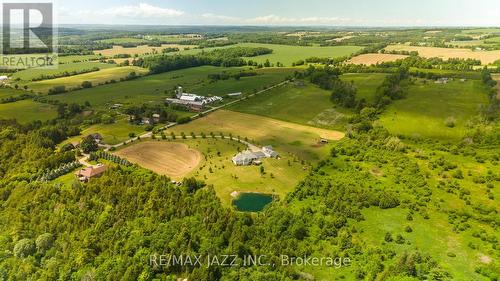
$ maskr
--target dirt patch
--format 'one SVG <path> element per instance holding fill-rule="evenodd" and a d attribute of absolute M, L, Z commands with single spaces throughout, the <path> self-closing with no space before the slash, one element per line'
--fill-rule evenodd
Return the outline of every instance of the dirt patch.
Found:
<path fill-rule="evenodd" d="M 181 178 L 196 168 L 202 159 L 202 155 L 199 151 L 189 148 L 186 144 L 169 142 L 148 141 L 134 144 L 116 152 L 115 154 L 143 167 L 159 174 L 164 175 L 177 179 Z"/>
<path fill-rule="evenodd" d="M 481 254 L 479 258 L 481 262 L 481 263 L 486 264 L 490 264 L 492 262 L 492 258 L 488 256 L 482 254 L 482 256 Z"/>
<path fill-rule="evenodd" d="M 348 63 L 360 65 L 362 64 L 365 65 L 374 65 L 379 63 L 390 62 L 394 61 L 408 57 L 408 56 L 404 55 L 390 54 L 364 54 L 351 58 L 348 62 Z"/>

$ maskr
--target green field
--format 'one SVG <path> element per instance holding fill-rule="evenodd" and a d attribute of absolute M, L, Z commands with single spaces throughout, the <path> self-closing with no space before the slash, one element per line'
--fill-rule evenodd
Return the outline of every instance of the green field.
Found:
<path fill-rule="evenodd" d="M 240 44 L 226 46 L 221 48 L 229 48 L 238 46 L 245 47 L 263 47 L 273 49 L 273 53 L 271 54 L 247 58 L 245 59 L 255 61 L 259 63 L 263 63 L 268 60 L 275 65 L 278 61 L 286 66 L 291 66 L 295 62 L 302 59 L 303 60 L 311 57 L 334 58 L 348 56 L 362 49 L 362 47 L 356 46 L 330 46 L 326 47 L 312 46 L 300 46 L 284 45 L 272 44 L 250 43 L 238 43 Z M 177 53 L 184 54 L 193 54 L 201 52 L 202 49 L 192 49 L 190 50 L 182 51 Z M 203 50 L 208 51 L 220 48 L 205 48 Z"/>
<path fill-rule="evenodd" d="M 285 121 L 308 125 L 313 125 L 323 127 L 331 127 L 326 122 L 322 124 L 317 119 L 322 113 L 333 108 L 333 104 L 330 100 L 330 95 L 329 91 L 323 90 L 313 85 L 307 83 L 305 86 L 297 86 L 294 82 L 290 84 L 274 89 L 231 106 L 228 109 L 235 111 L 252 114 L 265 116 Z"/>
<path fill-rule="evenodd" d="M 46 92 L 50 89 L 56 86 L 65 86 L 67 90 L 71 90 L 73 88 L 77 88 L 81 86 L 82 82 L 86 81 L 90 81 L 94 86 L 113 80 L 118 81 L 128 75 L 132 72 L 136 72 L 136 74 L 143 74 L 148 71 L 145 69 L 133 66 L 125 66 L 123 67 L 117 67 L 109 68 L 94 72 L 77 75 L 73 76 L 54 79 L 40 81 L 28 83 L 29 88 L 35 91 L 40 92 Z"/>
<path fill-rule="evenodd" d="M 459 139 L 465 135 L 467 121 L 477 114 L 480 106 L 487 104 L 487 98 L 485 86 L 480 81 L 474 80 L 469 80 L 465 82 L 453 81 L 447 84 L 436 84 L 431 81 L 424 81 L 420 80 L 414 85 L 409 86 L 408 90 L 408 94 L 406 98 L 395 102 L 387 108 L 380 120 L 381 124 L 394 134 L 400 134 L 410 136 L 416 136 L 443 139 Z M 454 119 L 455 126 L 452 128 L 446 126 L 446 120 Z"/>
<path fill-rule="evenodd" d="M 383 82 L 387 74 L 381 73 L 353 73 L 351 74 L 345 74 L 341 76 L 341 80 L 348 82 L 353 82 L 353 83 L 357 90 L 356 98 L 359 100 L 364 99 L 369 103 L 375 103 L 375 94 L 377 89 Z"/>
<path fill-rule="evenodd" d="M 350 111 L 342 108 L 337 108 L 330 100 L 331 93 L 306 82 L 303 87 L 299 81 L 270 91 L 231 106 L 229 109 L 240 112 L 265 116 L 285 121 L 314 126 L 328 128 L 343 130 L 347 122 L 347 118 L 351 113 Z M 345 81 L 352 81 L 357 89 L 357 99 L 363 98 L 369 102 L 373 102 L 376 90 L 381 84 L 387 74 L 372 73 L 370 74 L 345 74 L 340 77 Z"/>
<path fill-rule="evenodd" d="M 0 99 L 11 97 L 16 97 L 26 93 L 22 90 L 18 90 L 11 88 L 4 87 L 0 87 Z"/>
<path fill-rule="evenodd" d="M 284 69 L 268 70 L 270 69 L 257 70 L 261 75 L 242 78 L 237 82 L 233 79 L 226 81 L 220 81 L 209 84 L 208 74 L 219 73 L 225 70 L 230 71 L 239 71 L 243 68 L 234 68 L 228 69 L 210 66 L 203 66 L 194 68 L 147 76 L 130 81 L 106 85 L 59 95 L 46 97 L 50 99 L 69 103 L 74 102 L 81 104 L 88 100 L 93 106 L 102 107 L 109 103 L 139 104 L 150 102 L 162 103 L 166 97 L 170 97 L 177 86 L 182 85 L 186 91 L 202 94 L 224 95 L 235 91 L 250 92 L 255 88 L 260 89 L 265 86 L 272 85 L 281 82 L 291 71 Z"/>
<path fill-rule="evenodd" d="M 72 63 L 79 62 L 84 62 L 93 60 L 97 60 L 101 57 L 100 56 L 93 54 L 91 55 L 78 55 L 60 56 L 59 55 L 58 60 L 60 64 Z"/>
<path fill-rule="evenodd" d="M 134 133 L 138 136 L 145 132 L 145 126 L 141 126 L 132 124 L 128 122 L 128 118 L 125 117 L 116 121 L 115 123 L 111 124 L 97 124 L 83 129 L 80 136 L 76 136 L 69 139 L 65 141 L 60 145 L 62 145 L 76 141 L 80 141 L 84 137 L 91 134 L 98 133 L 102 135 L 103 139 L 103 143 L 111 145 L 115 145 L 123 142 L 129 139 L 129 133 Z"/>
<path fill-rule="evenodd" d="M 42 75 L 53 75 L 60 74 L 66 72 L 78 71 L 90 69 L 97 67 L 100 69 L 105 69 L 115 67 L 117 65 L 95 62 L 80 62 L 76 63 L 59 64 L 56 69 L 42 68 L 35 68 L 18 71 L 11 76 L 12 80 L 18 79 L 26 81 L 36 78 L 40 77 Z"/>
<path fill-rule="evenodd" d="M 57 115 L 56 109 L 54 106 L 42 103 L 35 102 L 31 100 L 23 100 L 12 103 L 0 104 L 0 119 L 16 119 L 20 123 L 28 123 L 32 121 L 39 120 L 44 121 L 52 119 L 58 116 Z"/>
<path fill-rule="evenodd" d="M 136 43 L 142 43 L 147 44 L 148 41 L 144 39 L 140 38 L 130 37 L 125 37 L 121 38 L 115 38 L 99 40 L 97 42 L 101 43 L 110 44 L 117 44 Z"/>

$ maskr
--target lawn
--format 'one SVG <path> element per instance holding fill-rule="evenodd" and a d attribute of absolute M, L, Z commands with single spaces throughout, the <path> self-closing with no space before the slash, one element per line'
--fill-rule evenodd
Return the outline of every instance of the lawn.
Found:
<path fill-rule="evenodd" d="M 147 72 L 147 70 L 139 67 L 131 66 L 126 66 L 122 67 L 117 67 L 104 69 L 94 72 L 77 75 L 73 76 L 54 79 L 40 81 L 28 83 L 29 88 L 35 91 L 40 92 L 46 92 L 50 89 L 56 86 L 65 86 L 67 90 L 77 87 L 81 86 L 82 82 L 86 81 L 90 81 L 94 86 L 113 80 L 118 81 L 128 75 L 132 72 L 136 72 L 138 74 L 143 74 Z"/>
<path fill-rule="evenodd" d="M 76 63 L 59 64 L 56 69 L 44 68 L 35 68 L 18 71 L 11 76 L 11 80 L 20 79 L 26 81 L 32 80 L 32 79 L 40 77 L 42 75 L 51 75 L 60 74 L 66 72 L 78 71 L 90 69 L 97 67 L 100 69 L 105 69 L 115 67 L 117 65 L 95 62 L 78 62 Z"/>
<path fill-rule="evenodd" d="M 250 92 L 255 88 L 259 89 L 265 86 L 283 81 L 286 76 L 291 73 L 289 70 L 280 68 L 275 70 L 265 69 L 255 71 L 261 74 L 257 76 L 241 78 L 239 82 L 234 79 L 209 83 L 208 75 L 225 71 L 240 71 L 244 68 L 225 68 L 209 66 L 203 66 L 142 77 L 135 80 L 106 85 L 54 96 L 48 96 L 47 99 L 57 100 L 68 103 L 75 102 L 81 104 L 88 100 L 94 106 L 103 107 L 107 104 L 119 102 L 125 104 L 141 104 L 149 102 L 159 103 L 163 103 L 164 99 L 173 95 L 175 87 L 182 85 L 186 91 L 204 95 L 204 94 L 223 95 L 233 92 Z"/>
<path fill-rule="evenodd" d="M 186 134 L 193 132 L 197 134 L 204 133 L 208 135 L 211 132 L 218 134 L 221 132 L 227 135 L 231 134 L 235 137 L 248 138 L 250 142 L 260 146 L 268 145 L 272 145 L 283 155 L 288 154 L 293 155 L 302 160 L 315 162 L 320 160 L 328 154 L 330 149 L 330 145 L 318 145 L 321 138 L 336 140 L 343 138 L 344 134 L 340 132 L 292 123 L 255 115 L 223 110 L 219 110 L 204 117 L 183 125 L 176 126 L 168 130 L 180 135 L 183 131 Z"/>
<path fill-rule="evenodd" d="M 15 102 L 12 103 L 0 104 L 0 119 L 16 119 L 20 123 L 28 123 L 37 120 L 46 121 L 57 117 L 57 112 L 55 106 L 47 104 L 35 102 L 31 100 L 24 100 Z"/>
<path fill-rule="evenodd" d="M 415 85 L 411 85 L 407 90 L 408 94 L 406 98 L 395 102 L 389 106 L 380 119 L 381 124 L 388 129 L 391 133 L 412 136 L 416 136 L 449 140 L 456 140 L 462 138 L 466 131 L 466 125 L 467 121 L 477 114 L 481 105 L 486 105 L 488 101 L 485 87 L 479 80 L 469 80 L 465 82 L 453 81 L 447 84 L 436 84 L 431 81 L 425 81 L 419 80 Z M 454 120 L 455 126 L 450 128 L 445 124 L 447 120 Z"/>

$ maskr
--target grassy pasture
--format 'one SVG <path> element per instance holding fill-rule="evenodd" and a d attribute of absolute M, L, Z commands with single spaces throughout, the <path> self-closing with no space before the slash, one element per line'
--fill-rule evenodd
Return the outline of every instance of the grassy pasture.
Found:
<path fill-rule="evenodd" d="M 0 119 L 16 119 L 20 123 L 28 123 L 37 120 L 45 121 L 57 117 L 57 112 L 55 107 L 51 105 L 42 103 L 35 102 L 31 100 L 23 100 L 15 102 L 12 103 L 0 104 Z"/>
<path fill-rule="evenodd" d="M 114 79 L 114 80 L 118 81 L 128 75 L 132 72 L 136 72 L 138 74 L 143 74 L 147 72 L 147 70 L 139 67 L 131 66 L 126 66 L 122 67 L 118 67 L 108 68 L 93 72 L 66 77 L 59 78 L 28 83 L 29 88 L 39 92 L 46 92 L 50 89 L 56 86 L 64 86 L 69 89 L 81 86 L 82 82 L 86 81 L 90 81 L 95 86 L 106 82 Z"/>
<path fill-rule="evenodd" d="M 246 94 L 261 90 L 265 87 L 276 84 L 283 81 L 287 76 L 292 75 L 296 69 L 294 68 L 266 68 L 255 70 L 258 74 L 258 76 L 243 77 L 238 80 L 231 79 L 213 82 L 207 80 L 199 84 L 196 84 L 191 87 L 187 87 L 186 90 L 202 95 L 216 95 L 223 96 L 229 93 L 240 92 Z M 227 69 L 220 69 L 230 73 L 239 71 L 239 68 L 233 69 Z"/>
<path fill-rule="evenodd" d="M 47 98 L 69 103 L 74 102 L 81 104 L 88 100 L 93 106 L 103 107 L 107 104 L 120 102 L 126 104 L 140 104 L 148 102 L 163 102 L 164 99 L 171 96 L 176 86 L 182 85 L 186 91 L 202 94 L 224 95 L 233 92 L 250 92 L 255 88 L 259 89 L 270 84 L 275 84 L 282 81 L 290 72 L 289 70 L 280 68 L 275 70 L 265 69 L 255 71 L 260 74 L 257 76 L 241 78 L 240 81 L 231 80 L 208 83 L 208 74 L 220 73 L 223 71 L 239 71 L 245 68 L 225 68 L 209 66 L 203 66 L 143 77 L 130 81 L 106 85 L 59 95 L 49 96 Z"/>
<path fill-rule="evenodd" d="M 285 121 L 325 128 L 344 130 L 346 123 L 346 118 L 351 112 L 345 109 L 335 107 L 330 100 L 331 92 L 323 90 L 313 85 L 306 83 L 304 87 L 298 86 L 291 84 L 278 88 L 236 104 L 232 105 L 229 109 L 234 111 L 265 116 Z M 363 98 L 369 102 L 373 102 L 376 90 L 384 80 L 387 74 L 375 73 L 363 73 L 361 74 L 345 74 L 341 76 L 342 80 L 355 83 L 354 84 L 357 89 L 357 99 Z"/>
<path fill-rule="evenodd" d="M 133 43 L 137 43 L 141 44 L 142 43 L 146 44 L 148 41 L 144 39 L 140 38 L 130 37 L 122 37 L 120 38 L 114 38 L 98 40 L 97 42 L 107 44 L 120 44 Z"/>
<path fill-rule="evenodd" d="M 70 55 L 68 56 L 59 56 L 58 59 L 59 63 L 62 64 L 79 62 L 83 62 L 97 60 L 101 57 L 97 55 Z"/>
<path fill-rule="evenodd" d="M 487 104 L 487 98 L 485 86 L 480 81 L 474 80 L 469 80 L 465 82 L 453 81 L 447 84 L 435 84 L 428 80 L 426 84 L 419 80 L 415 85 L 409 86 L 407 98 L 395 102 L 389 106 L 382 116 L 380 121 L 391 133 L 412 136 L 418 136 L 430 138 L 447 139 L 459 139 L 464 136 L 466 130 L 465 126 L 468 120 L 478 113 L 479 107 Z M 445 124 L 447 119 L 453 119 L 455 124 L 452 129 Z"/>
<path fill-rule="evenodd" d="M 4 87 L 0 87 L 0 99 L 11 97 L 16 97 L 26 93 L 22 90 L 18 90 L 11 88 Z"/>
<path fill-rule="evenodd" d="M 76 136 L 69 139 L 65 141 L 60 145 L 62 145 L 76 141 L 80 141 L 84 137 L 94 133 L 98 133 L 102 135 L 103 139 L 103 143 L 111 145 L 115 145 L 123 142 L 129 139 L 129 133 L 135 133 L 137 136 L 145 132 L 145 127 L 137 125 L 131 124 L 128 122 L 127 118 L 123 118 L 118 120 L 112 124 L 96 124 L 89 127 L 83 129 L 80 136 Z"/>
<path fill-rule="evenodd" d="M 345 74 L 340 77 L 344 81 L 353 83 L 357 90 L 357 94 L 356 99 L 365 99 L 367 102 L 372 103 L 375 101 L 375 96 L 377 88 L 382 84 L 387 74 L 381 73 L 348 73 L 350 74 Z"/>
<path fill-rule="evenodd" d="M 394 61 L 408 57 L 408 56 L 404 55 L 388 54 L 363 54 L 354 57 L 349 60 L 348 59 L 348 63 L 360 65 L 373 65 L 386 62 L 390 62 Z"/>
<path fill-rule="evenodd" d="M 307 84 L 301 87 L 291 83 L 283 86 L 253 97 L 229 107 L 230 110 L 245 113 L 259 115 L 277 119 L 284 121 L 307 125 L 312 125 L 317 115 L 326 110 L 334 107 L 330 100 L 330 95 L 329 91 L 323 90 L 311 84 Z"/>
<path fill-rule="evenodd" d="M 235 138 L 239 135 L 242 139 L 246 137 L 253 143 L 260 145 L 272 145 L 283 154 L 288 153 L 292 154 L 303 160 L 310 161 L 317 161 L 324 157 L 329 151 L 329 145 L 322 146 L 317 144 L 321 138 L 326 138 L 332 140 L 337 140 L 343 138 L 344 134 L 340 132 L 292 123 L 255 115 L 241 113 L 223 110 L 219 110 L 204 117 L 183 125 L 176 126 L 168 130 L 180 135 L 183 131 L 186 134 L 193 132 L 197 134 L 204 133 L 208 135 L 211 132 L 217 134 L 221 132 L 227 135 L 232 134 Z"/>
<path fill-rule="evenodd" d="M 32 80 L 32 79 L 40 77 L 42 75 L 53 75 L 62 73 L 67 72 L 78 71 L 86 69 L 91 69 L 97 67 L 100 69 L 104 69 L 116 67 L 116 65 L 96 62 L 80 62 L 76 63 L 59 64 L 56 69 L 40 68 L 35 68 L 18 71 L 11 76 L 11 79 L 20 79 L 26 81 Z"/>
<path fill-rule="evenodd" d="M 488 51 L 472 51 L 471 49 L 451 48 L 427 47 L 412 46 L 399 44 L 400 45 L 390 45 L 385 49 L 388 51 L 417 51 L 421 57 L 428 58 L 438 57 L 444 59 L 456 58 L 460 58 L 467 59 L 468 58 L 480 60 L 484 65 L 490 64 L 500 59 L 500 50 Z"/>

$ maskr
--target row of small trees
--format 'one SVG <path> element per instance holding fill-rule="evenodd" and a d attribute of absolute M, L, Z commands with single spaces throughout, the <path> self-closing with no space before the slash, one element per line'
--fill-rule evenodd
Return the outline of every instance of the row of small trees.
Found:
<path fill-rule="evenodd" d="M 129 161 L 118 156 L 104 151 L 98 151 L 90 153 L 89 160 L 94 161 L 99 159 L 103 159 L 125 166 L 130 166 L 132 165 Z"/>
<path fill-rule="evenodd" d="M 46 172 L 37 179 L 37 181 L 42 181 L 46 182 L 57 178 L 68 173 L 81 166 L 81 165 L 78 161 L 74 161 L 69 163 L 64 164 L 56 169 L 46 171 Z"/>

